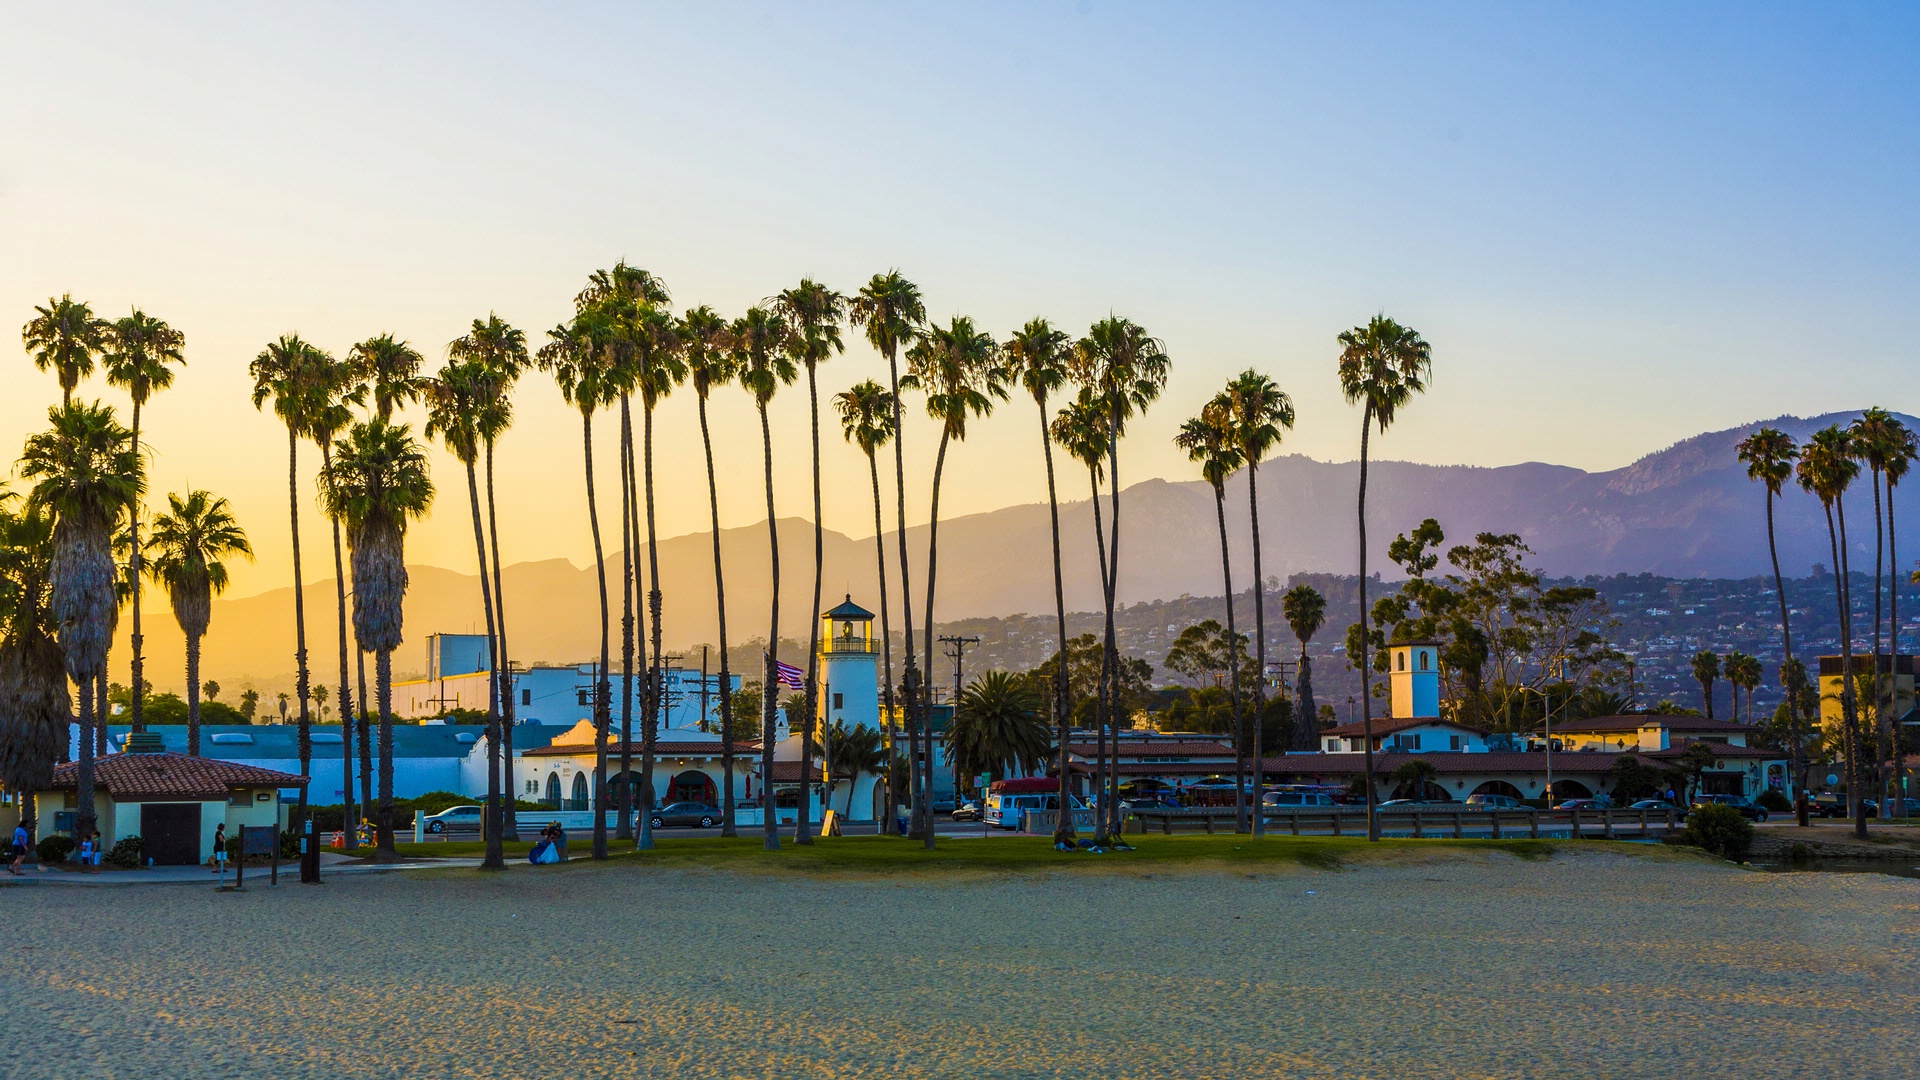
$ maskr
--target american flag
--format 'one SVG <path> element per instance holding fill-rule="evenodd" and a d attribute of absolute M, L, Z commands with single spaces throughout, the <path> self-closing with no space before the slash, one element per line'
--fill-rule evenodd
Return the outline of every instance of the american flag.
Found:
<path fill-rule="evenodd" d="M 776 672 L 776 679 L 779 684 L 794 690 L 804 690 L 805 672 L 799 668 L 777 660 L 774 661 Z"/>

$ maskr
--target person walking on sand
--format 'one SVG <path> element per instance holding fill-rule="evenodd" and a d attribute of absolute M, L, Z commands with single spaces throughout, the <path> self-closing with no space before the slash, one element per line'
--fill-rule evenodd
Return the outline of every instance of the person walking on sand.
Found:
<path fill-rule="evenodd" d="M 222 823 L 217 826 L 213 841 L 213 872 L 216 876 L 222 873 L 226 859 L 226 848 L 225 825 Z"/>
<path fill-rule="evenodd" d="M 17 823 L 12 835 L 11 841 L 10 860 L 8 869 L 11 874 L 18 876 L 23 873 L 22 868 L 26 853 L 29 839 L 29 835 L 23 824 Z"/>

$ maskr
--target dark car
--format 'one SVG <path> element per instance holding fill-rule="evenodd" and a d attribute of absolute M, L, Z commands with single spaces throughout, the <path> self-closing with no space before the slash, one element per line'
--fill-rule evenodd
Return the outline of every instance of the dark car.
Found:
<path fill-rule="evenodd" d="M 650 820 L 652 827 L 681 826 L 708 828 L 721 824 L 721 814 L 718 808 L 700 802 L 679 802 L 663 806 L 653 814 Z"/>
<path fill-rule="evenodd" d="M 1577 810 L 1584 810 L 1605 809 L 1598 800 L 1590 798 L 1575 798 L 1565 800 L 1558 804 L 1558 809 Z"/>
<path fill-rule="evenodd" d="M 1810 815 L 1825 818 L 1846 818 L 1850 816 L 1847 797 L 1843 793 L 1829 792 L 1814 794 L 1809 800 Z M 1866 818 L 1878 817 L 1877 806 L 1873 800 L 1863 800 L 1863 813 Z"/>
<path fill-rule="evenodd" d="M 1632 803 L 1630 808 L 1638 810 L 1661 811 L 1674 810 L 1679 809 L 1673 804 L 1661 799 L 1644 799 Z"/>
<path fill-rule="evenodd" d="M 952 811 L 950 818 L 954 821 L 978 821 L 981 817 L 981 804 L 976 800 L 968 800 Z"/>
<path fill-rule="evenodd" d="M 1690 809 L 1698 809 L 1712 805 L 1720 805 L 1732 807 L 1747 819 L 1758 822 L 1765 822 L 1768 817 L 1768 811 L 1750 799 L 1742 796 L 1724 795 L 1698 795 L 1692 801 Z"/>

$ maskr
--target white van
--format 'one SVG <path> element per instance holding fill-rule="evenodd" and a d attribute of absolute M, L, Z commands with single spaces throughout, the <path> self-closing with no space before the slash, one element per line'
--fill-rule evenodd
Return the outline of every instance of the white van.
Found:
<path fill-rule="evenodd" d="M 991 793 L 986 796 L 982 813 L 982 821 L 987 825 L 1010 830 L 1018 828 L 1025 812 L 1029 810 L 1042 810 L 1053 811 L 1059 809 L 1059 796 L 1057 792 L 1048 794 L 1026 793 L 1003 794 Z M 1085 809 L 1087 804 L 1075 797 L 1072 801 L 1072 809 Z"/>

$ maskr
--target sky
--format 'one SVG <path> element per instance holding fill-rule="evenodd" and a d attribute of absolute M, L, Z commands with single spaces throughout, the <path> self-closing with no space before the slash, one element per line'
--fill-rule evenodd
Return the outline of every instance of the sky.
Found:
<path fill-rule="evenodd" d="M 1335 381 L 1336 334 L 1382 311 L 1419 330 L 1434 346 L 1434 384 L 1373 447 L 1378 457 L 1490 466 L 1536 460 L 1607 470 L 1703 430 L 1876 403 L 1916 411 L 1913 311 L 1920 296 L 1920 10 L 1900 5 L 1143 5 L 1084 3 L 159 6 L 6 4 L 0 43 L 0 315 L 22 326 L 51 295 L 70 293 L 112 317 L 136 305 L 187 333 L 187 369 L 144 413 L 155 494 L 201 486 L 230 497 L 261 555 L 234 574 L 233 596 L 290 582 L 285 431 L 249 405 L 246 366 L 267 342 L 292 331 L 336 353 L 383 331 L 409 339 L 437 366 L 470 321 L 494 311 L 541 343 L 591 271 L 624 258 L 663 277 L 680 307 L 706 303 L 731 316 L 809 275 L 844 292 L 893 267 L 921 285 L 933 318 L 970 315 L 999 338 L 1036 314 L 1077 332 L 1110 312 L 1133 318 L 1166 343 L 1173 377 L 1123 448 L 1121 480 L 1194 477 L 1170 434 L 1235 372 L 1258 367 L 1294 396 L 1299 420 L 1281 450 L 1336 461 L 1356 456 L 1359 420 Z M 590 559 L 578 416 L 536 372 L 523 381 L 500 463 L 505 560 Z M 942 516 L 1045 499 L 1035 406 L 1015 398 L 948 455 Z M 820 369 L 826 525 L 859 537 L 873 532 L 866 462 L 842 440 L 825 402 L 885 366 L 852 332 L 847 352 Z M 657 419 L 658 525 L 663 537 L 705 528 L 708 514 L 691 393 L 666 400 Z M 724 526 L 764 520 L 758 425 L 745 393 L 731 391 L 713 406 Z M 436 451 L 437 513 L 409 534 L 409 560 L 470 570 L 474 556 L 461 475 Z M 19 445 L 59 394 L 11 336 L 0 341 L 0 445 Z M 810 515 L 804 386 L 776 397 L 772 418 L 779 514 Z M 934 432 L 924 419 L 907 430 L 910 521 L 925 521 Z M 299 465 L 308 579 L 331 573 L 310 481 L 312 448 Z M 612 441 L 599 454 L 603 507 L 618 521 Z M 125 401 L 96 377 L 81 395 Z"/>

